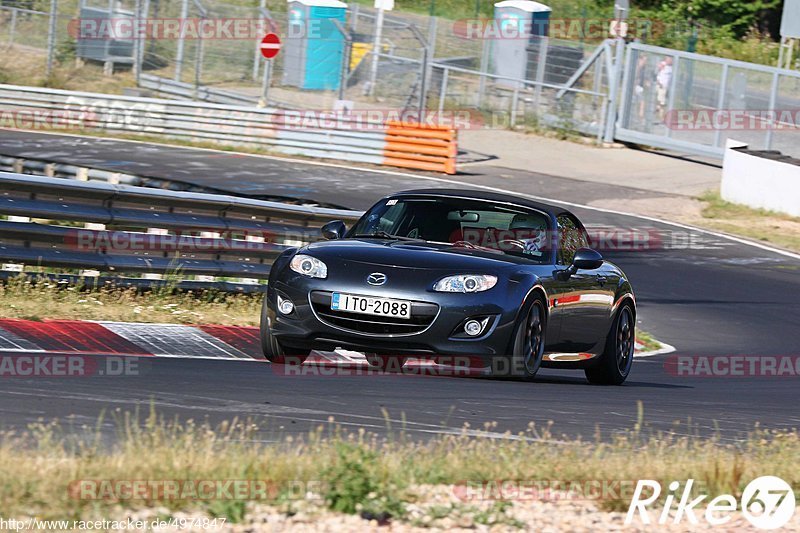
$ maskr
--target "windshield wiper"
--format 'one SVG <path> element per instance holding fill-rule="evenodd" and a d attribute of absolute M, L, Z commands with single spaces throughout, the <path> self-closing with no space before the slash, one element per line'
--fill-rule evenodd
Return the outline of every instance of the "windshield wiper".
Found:
<path fill-rule="evenodd" d="M 353 237 L 364 237 L 393 239 L 405 241 L 423 241 L 424 239 L 419 238 L 409 237 L 394 235 L 382 230 L 378 230 L 371 233 L 354 234 Z"/>

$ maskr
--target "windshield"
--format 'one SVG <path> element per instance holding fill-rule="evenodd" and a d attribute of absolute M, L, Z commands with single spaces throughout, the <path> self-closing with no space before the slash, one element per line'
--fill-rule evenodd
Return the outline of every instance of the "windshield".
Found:
<path fill-rule="evenodd" d="M 457 247 L 470 248 L 525 257 L 538 262 L 549 261 L 550 244 L 548 240 L 548 217 L 543 213 L 514 206 L 496 205 L 487 201 L 440 197 L 410 197 L 384 200 L 367 212 L 349 232 L 348 237 L 364 237 L 414 239 L 451 244 Z"/>

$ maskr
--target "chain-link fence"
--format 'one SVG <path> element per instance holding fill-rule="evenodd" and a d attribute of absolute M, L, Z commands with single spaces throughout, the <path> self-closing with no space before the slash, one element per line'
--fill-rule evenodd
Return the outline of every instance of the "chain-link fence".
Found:
<path fill-rule="evenodd" d="M 303 47 L 304 32 L 292 32 L 292 5 L 282 0 L 255 0 L 237 3 L 203 0 L 5 0 L 0 29 L 9 43 L 47 49 L 50 19 L 57 20 L 50 53 L 56 55 L 52 48 L 75 49 L 79 56 L 125 69 L 138 67 L 147 76 L 142 85 L 174 96 L 216 99 L 225 102 L 263 102 L 297 108 L 331 110 L 341 98 L 365 108 L 417 112 L 421 109 L 441 111 L 467 107 L 489 113 L 491 122 L 513 124 L 519 119 L 532 124 L 540 121 L 540 111 L 563 116 L 574 109 L 581 124 L 601 121 L 603 92 L 607 83 L 591 81 L 596 72 L 600 81 L 608 78 L 602 70 L 592 71 L 567 90 L 554 109 L 553 86 L 565 82 L 594 48 L 577 42 L 542 39 L 531 43 L 532 64 L 518 77 L 529 82 L 512 83 L 496 73 L 492 40 L 464 38 L 457 30 L 458 22 L 438 17 L 392 11 L 384 13 L 379 49 L 375 49 L 378 11 L 358 4 L 349 5 L 344 23 L 328 36 L 332 42 L 344 38 L 347 47 L 333 47 L 329 55 L 315 60 L 331 63 L 330 69 L 337 71 L 332 82 L 309 90 L 292 79 L 300 57 L 293 51 Z M 267 63 L 257 49 L 261 35 L 272 30 L 283 37 L 283 51 Z M 140 21 L 139 38 L 130 38 L 129 26 L 120 26 L 125 20 Z M 168 31 L 174 21 L 181 21 L 181 33 Z M 227 32 L 226 25 L 242 25 L 241 31 Z M 573 102 L 591 101 L 590 107 L 574 107 Z M 56 16 L 50 17 L 50 8 L 55 6 Z"/>
<path fill-rule="evenodd" d="M 70 20 L 74 17 L 78 0 L 0 0 L 0 49 L 5 54 L 12 54 L 15 46 L 20 47 L 20 53 L 24 53 L 27 47 L 46 51 L 46 75 L 50 74 L 57 56 L 66 52 L 70 45 L 67 35 Z"/>
<path fill-rule="evenodd" d="M 800 73 L 633 43 L 523 36 L 516 41 L 465 35 L 462 21 L 395 11 L 385 12 L 379 25 L 379 11 L 359 4 L 316 15 L 330 21 L 315 29 L 299 22 L 305 15 L 298 10 L 305 4 L 271 0 L 0 0 L 0 46 L 9 54 L 23 54 L 27 50 L 42 49 L 50 65 L 74 54 L 121 69 L 133 69 L 142 87 L 177 98 L 203 99 L 242 105 L 270 105 L 326 112 L 340 106 L 412 115 L 422 110 L 440 115 L 455 111 L 470 111 L 472 127 L 544 126 L 719 157 L 727 137 L 742 141 L 756 148 L 771 148 L 797 155 L 799 118 L 768 117 L 768 112 L 800 110 Z M 260 38 L 271 30 L 284 40 L 280 55 L 268 61 L 260 55 Z M 743 116 L 748 125 L 700 122 L 712 111 L 711 120 Z M 140 21 L 140 28 L 120 37 L 120 21 Z"/>

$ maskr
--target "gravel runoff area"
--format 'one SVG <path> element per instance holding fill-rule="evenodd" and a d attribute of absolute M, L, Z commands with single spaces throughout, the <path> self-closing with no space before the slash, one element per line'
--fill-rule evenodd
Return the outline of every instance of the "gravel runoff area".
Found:
<path fill-rule="evenodd" d="M 402 522 L 394 521 L 385 523 L 355 515 L 336 513 L 327 509 L 321 496 L 311 493 L 306 494 L 306 499 L 278 505 L 249 505 L 245 519 L 237 523 L 227 522 L 214 528 L 201 526 L 203 519 L 214 519 L 203 513 L 170 513 L 166 508 L 152 508 L 121 514 L 117 519 L 149 522 L 160 517 L 171 516 L 175 520 L 188 525 L 180 531 L 220 531 L 241 533 L 265 531 L 320 532 L 365 531 L 374 532 L 426 532 L 447 531 L 470 532 L 504 532 L 537 531 L 545 533 L 566 531 L 581 532 L 623 531 L 659 532 L 732 531 L 763 531 L 756 528 L 738 511 L 731 514 L 731 520 L 722 526 L 713 527 L 704 522 L 702 506 L 696 512 L 698 523 L 693 525 L 685 518 L 678 524 L 672 523 L 672 515 L 664 525 L 656 524 L 662 509 L 654 509 L 649 512 L 654 523 L 644 525 L 637 515 L 629 526 L 625 524 L 626 512 L 607 512 L 600 508 L 599 502 L 573 499 L 566 493 L 551 493 L 550 500 L 498 501 L 492 500 L 466 501 L 458 496 L 459 490 L 452 485 L 416 486 L 413 492 L 418 495 L 418 501 L 407 506 L 408 513 Z M 796 515 L 781 531 L 800 532 L 800 514 Z"/>

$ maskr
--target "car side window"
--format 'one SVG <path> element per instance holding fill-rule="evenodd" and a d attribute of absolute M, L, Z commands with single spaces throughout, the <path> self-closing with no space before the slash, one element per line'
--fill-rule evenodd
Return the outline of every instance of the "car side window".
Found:
<path fill-rule="evenodd" d="M 557 218 L 559 242 L 558 259 L 559 264 L 566 265 L 571 264 L 578 249 L 584 247 L 588 247 L 588 240 L 586 235 L 577 221 L 572 216 L 565 214 L 561 214 Z"/>

